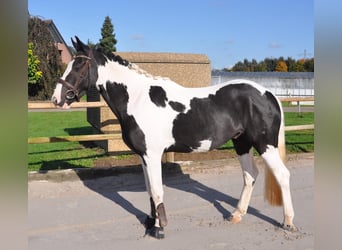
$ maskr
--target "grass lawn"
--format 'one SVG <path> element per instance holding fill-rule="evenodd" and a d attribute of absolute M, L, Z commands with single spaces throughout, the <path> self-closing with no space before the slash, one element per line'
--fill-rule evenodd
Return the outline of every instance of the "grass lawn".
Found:
<path fill-rule="evenodd" d="M 87 143 L 71 142 L 61 142 L 57 143 L 28 144 L 28 171 L 39 170 L 64 169 L 73 168 L 92 167 L 94 159 L 105 156 L 105 151 L 99 148 L 94 148 L 83 146 Z M 57 136 L 68 135 L 84 135 L 92 133 L 92 128 L 86 120 L 86 112 L 82 111 L 66 111 L 62 112 L 28 112 L 28 136 L 31 137 Z"/>
<path fill-rule="evenodd" d="M 67 142 L 61 142 L 57 143 L 28 144 L 28 171 L 57 169 L 80 168 L 92 167 L 93 163 L 96 158 L 109 156 L 103 150 L 97 147 L 89 147 L 89 143 Z M 81 135 L 92 134 L 92 128 L 87 121 L 85 111 L 62 111 L 58 112 L 28 112 L 28 137 L 60 136 L 67 135 Z M 314 130 L 304 130 L 302 131 L 296 131 L 286 132 L 286 144 L 287 152 L 291 153 L 298 152 L 314 152 Z M 300 116 L 296 113 L 285 113 L 285 122 L 287 126 L 291 125 L 314 124 L 314 113 L 304 113 Z M 230 141 L 222 147 L 228 149 L 232 149 L 233 147 Z"/>
<path fill-rule="evenodd" d="M 302 152 L 314 152 L 314 130 L 300 130 L 298 131 L 290 131 L 285 134 L 287 152 L 291 153 Z M 298 117 L 298 113 L 294 113 L 285 113 L 285 126 L 298 125 L 310 124 L 314 124 L 314 113 L 303 113 Z"/>

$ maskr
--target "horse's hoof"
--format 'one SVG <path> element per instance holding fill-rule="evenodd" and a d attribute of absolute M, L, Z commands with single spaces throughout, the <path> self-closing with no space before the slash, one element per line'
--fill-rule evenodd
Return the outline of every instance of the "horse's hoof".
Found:
<path fill-rule="evenodd" d="M 285 230 L 291 232 L 295 232 L 299 230 L 293 225 L 283 224 L 282 224 L 281 223 L 281 228 Z"/>
<path fill-rule="evenodd" d="M 163 228 L 153 226 L 152 228 L 148 230 L 148 232 L 149 236 L 150 236 L 157 239 L 161 239 L 165 238 L 165 236 Z"/>
<path fill-rule="evenodd" d="M 239 215 L 231 215 L 228 219 L 228 221 L 233 222 L 231 223 L 235 224 L 239 223 L 242 219 L 243 218 Z"/>
<path fill-rule="evenodd" d="M 155 218 L 153 218 L 149 216 L 147 216 L 144 223 L 146 229 L 152 229 L 154 227 L 155 223 Z"/>

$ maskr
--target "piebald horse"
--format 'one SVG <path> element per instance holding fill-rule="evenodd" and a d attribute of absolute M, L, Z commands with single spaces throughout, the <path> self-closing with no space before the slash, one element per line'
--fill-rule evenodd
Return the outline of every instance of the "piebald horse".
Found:
<path fill-rule="evenodd" d="M 163 201 L 163 193 L 161 159 L 163 152 L 195 152 L 212 150 L 219 147 L 231 139 L 242 167 L 244 184 L 239 201 L 230 218 L 233 223 L 238 223 L 247 211 L 254 185 L 258 175 L 258 170 L 253 159 L 253 148 L 259 153 L 266 163 L 265 197 L 273 205 L 283 205 L 284 217 L 282 227 L 289 230 L 296 229 L 293 223 L 294 213 L 290 191 L 290 174 L 284 163 L 285 152 L 284 125 L 284 118 L 281 104 L 273 94 L 263 87 L 254 82 L 246 80 L 235 80 L 212 86 L 200 88 L 185 88 L 167 78 L 157 77 L 151 75 L 137 66 L 112 53 L 106 53 L 100 49 L 91 48 L 82 43 L 77 36 L 75 41 L 71 39 L 77 53 L 73 60 L 69 63 L 64 73 L 57 84 L 52 99 L 53 103 L 61 108 L 69 108 L 71 103 L 79 101 L 80 97 L 86 93 L 88 89 L 95 86 L 119 121 L 122 131 L 122 137 L 124 141 L 131 150 L 140 156 L 151 207 L 151 215 L 146 218 L 145 225 L 149 234 L 156 238 L 164 238 L 164 228 L 167 224 L 167 218 Z"/>

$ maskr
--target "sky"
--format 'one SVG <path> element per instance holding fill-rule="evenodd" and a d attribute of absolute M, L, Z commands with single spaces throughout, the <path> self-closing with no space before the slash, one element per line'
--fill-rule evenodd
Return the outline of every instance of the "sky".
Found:
<path fill-rule="evenodd" d="M 210 60 L 212 69 L 230 68 L 239 61 L 256 59 L 258 62 L 266 58 L 292 57 L 293 59 L 308 58 L 314 57 L 314 5 L 313 0 L 285 0 L 281 1 L 267 0 L 130 0 L 117 1 L 113 0 L 92 1 L 66 0 L 53 1 L 39 0 L 28 0 L 29 14 L 44 19 L 52 19 L 67 44 L 71 46 L 71 37 L 78 36 L 85 44 L 88 40 L 96 44 L 101 37 L 101 29 L 106 16 L 110 17 L 114 26 L 115 38 L 119 41 L 116 45 L 117 51 L 134 52 L 161 52 L 206 54 Z"/>

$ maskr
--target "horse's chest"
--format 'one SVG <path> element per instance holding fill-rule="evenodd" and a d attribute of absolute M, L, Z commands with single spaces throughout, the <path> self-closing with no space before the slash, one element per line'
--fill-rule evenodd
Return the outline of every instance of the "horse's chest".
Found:
<path fill-rule="evenodd" d="M 151 143 L 164 143 L 169 142 L 172 138 L 172 132 L 173 122 L 177 115 L 175 112 L 171 112 L 166 108 L 157 107 L 151 104 L 145 103 L 146 104 L 141 106 L 130 114 L 133 116 L 141 130 L 145 133 L 145 140 Z"/>

